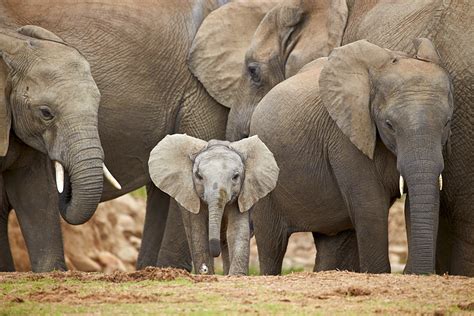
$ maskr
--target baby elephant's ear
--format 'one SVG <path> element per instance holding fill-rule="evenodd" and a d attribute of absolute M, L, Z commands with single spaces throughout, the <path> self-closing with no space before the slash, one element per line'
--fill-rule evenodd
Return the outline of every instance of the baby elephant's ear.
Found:
<path fill-rule="evenodd" d="M 183 207 L 187 210 L 195 214 L 199 212 L 200 206 L 200 200 L 195 191 L 192 177 L 193 163 L 190 157 L 204 148 L 208 142 L 183 134 L 167 135 L 163 140 L 159 142 L 151 152 L 148 165 L 151 178 L 154 183 L 158 188 L 171 196 Z"/>
<path fill-rule="evenodd" d="M 413 40 L 413 43 L 415 47 L 416 51 L 416 58 L 420 60 L 428 61 L 434 63 L 438 65 L 441 65 L 441 60 L 439 55 L 434 45 L 429 39 L 425 38 L 418 38 Z"/>
<path fill-rule="evenodd" d="M 241 153 L 245 158 L 245 178 L 238 201 L 240 212 L 247 212 L 257 201 L 265 196 L 274 189 L 277 183 L 279 173 L 279 169 L 272 153 L 262 141 L 257 136 L 253 136 L 230 144 L 230 147 Z"/>

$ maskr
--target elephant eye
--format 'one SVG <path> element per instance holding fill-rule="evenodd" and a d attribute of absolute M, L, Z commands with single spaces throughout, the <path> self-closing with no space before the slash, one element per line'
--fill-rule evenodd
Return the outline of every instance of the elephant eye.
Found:
<path fill-rule="evenodd" d="M 196 171 L 195 173 L 195 177 L 199 180 L 201 180 L 199 181 L 203 180 L 203 178 L 200 174 L 199 171 Z"/>
<path fill-rule="evenodd" d="M 392 123 L 388 120 L 386 120 L 385 123 L 386 127 L 392 131 L 393 133 L 394 129 Z"/>
<path fill-rule="evenodd" d="M 232 178 L 233 181 L 237 181 L 239 178 L 240 176 L 237 172 Z"/>
<path fill-rule="evenodd" d="M 249 64 L 248 69 L 249 74 L 251 79 L 254 83 L 258 83 L 261 81 L 260 70 L 258 65 L 256 64 Z"/>
<path fill-rule="evenodd" d="M 54 117 L 51 110 L 48 106 L 42 106 L 39 108 L 40 110 L 41 115 L 44 120 L 49 121 L 53 119 Z"/>

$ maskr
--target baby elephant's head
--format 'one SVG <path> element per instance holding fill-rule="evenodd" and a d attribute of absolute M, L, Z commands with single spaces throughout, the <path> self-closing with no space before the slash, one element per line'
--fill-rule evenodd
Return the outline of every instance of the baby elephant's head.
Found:
<path fill-rule="evenodd" d="M 217 204 L 218 208 L 223 208 L 227 203 L 235 201 L 241 190 L 245 173 L 245 159 L 244 154 L 237 151 L 230 146 L 230 142 L 225 141 L 211 140 L 204 149 L 191 158 L 194 162 L 193 167 L 193 173 L 192 173 L 195 191 L 202 200 L 209 205 Z"/>
<path fill-rule="evenodd" d="M 151 152 L 149 162 L 150 176 L 157 187 L 171 196 L 185 209 L 196 214 L 200 211 L 200 199 L 209 207 L 209 237 L 211 254 L 217 257 L 220 253 L 220 230 L 223 213 L 226 205 L 237 201 L 240 212 L 246 212 L 260 199 L 274 189 L 278 178 L 279 170 L 273 155 L 261 140 L 255 136 L 235 142 L 212 140 L 208 142 L 182 134 L 167 135 Z"/>

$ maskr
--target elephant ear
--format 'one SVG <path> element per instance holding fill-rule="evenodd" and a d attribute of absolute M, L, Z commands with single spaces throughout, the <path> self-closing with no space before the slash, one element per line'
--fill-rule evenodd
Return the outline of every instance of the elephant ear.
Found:
<path fill-rule="evenodd" d="M 11 34 L 2 31 L 0 34 L 0 109 L 0 156 L 4 156 L 7 154 L 9 145 L 9 137 L 11 126 L 11 112 L 9 102 L 9 72 L 15 68 L 13 59 L 15 55 L 24 50 L 27 45 L 25 39 L 17 34 Z"/>
<path fill-rule="evenodd" d="M 291 36 L 297 27 L 304 19 L 306 11 L 302 0 L 284 0 L 278 5 L 271 9 L 265 16 L 258 27 L 252 39 L 251 44 L 247 52 L 247 57 L 251 57 L 256 60 L 262 62 L 267 62 L 276 56 L 282 60 L 286 60 L 289 51 L 291 51 L 296 41 L 291 41 Z"/>
<path fill-rule="evenodd" d="M 413 43 L 417 52 L 416 53 L 416 59 L 417 59 L 434 63 L 438 65 L 441 65 L 441 60 L 439 55 L 434 45 L 429 39 L 425 38 L 418 38 L 413 40 Z"/>
<path fill-rule="evenodd" d="M 160 189 L 172 197 L 183 207 L 187 210 L 195 214 L 199 212 L 200 206 L 200 200 L 195 191 L 192 176 L 193 163 L 190 157 L 200 151 L 207 146 L 207 142 L 184 134 L 176 134 L 174 135 L 169 135 L 159 142 L 151 152 L 148 165 L 151 178 L 155 185 Z"/>
<path fill-rule="evenodd" d="M 391 60 L 389 51 L 363 40 L 362 40 L 337 48 L 329 55 L 327 64 L 322 71 L 319 80 L 321 98 L 329 114 L 341 130 L 351 141 L 356 147 L 372 160 L 376 142 L 376 125 L 371 116 L 370 101 L 371 86 L 369 72 L 375 70 Z"/>
<path fill-rule="evenodd" d="M 230 109 L 235 101 L 234 96 L 238 88 L 244 63 L 245 53 L 251 41 L 252 37 L 260 22 L 267 12 L 278 3 L 278 0 L 261 0 L 257 1 L 243 0 L 229 3 L 212 12 L 207 16 L 197 32 L 191 48 L 188 62 L 190 70 L 199 80 L 214 99 Z"/>
<path fill-rule="evenodd" d="M 305 22 L 301 24 L 301 30 L 296 37 L 298 41 L 294 41 L 293 45 L 288 45 L 287 53 L 289 54 L 285 66 L 285 79 L 294 75 L 305 65 L 311 61 L 321 57 L 328 56 L 332 49 L 341 45 L 343 35 L 347 19 L 348 13 L 347 5 L 345 0 L 317 1 L 309 1 L 303 0 L 301 5 L 305 13 Z"/>
<path fill-rule="evenodd" d="M 48 30 L 38 26 L 32 25 L 25 25 L 16 30 L 18 31 L 17 32 L 23 35 L 38 39 L 51 41 L 60 43 L 65 44 L 65 41 L 55 34 Z"/>
<path fill-rule="evenodd" d="M 242 154 L 245 161 L 245 178 L 238 200 L 240 212 L 247 212 L 257 201 L 265 196 L 274 189 L 277 183 L 279 173 L 279 169 L 272 153 L 262 141 L 257 136 L 253 136 L 230 144 L 230 147 Z"/>

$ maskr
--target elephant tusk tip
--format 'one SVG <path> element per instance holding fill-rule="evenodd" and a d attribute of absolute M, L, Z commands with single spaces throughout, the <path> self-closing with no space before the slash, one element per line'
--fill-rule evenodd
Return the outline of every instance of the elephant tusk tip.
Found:
<path fill-rule="evenodd" d="M 400 175 L 399 182 L 399 187 L 400 193 L 400 197 L 402 197 L 404 193 L 404 178 L 401 176 Z"/>
<path fill-rule="evenodd" d="M 105 165 L 104 163 L 103 166 L 103 172 L 105 177 L 112 186 L 117 189 L 120 190 L 122 189 L 122 186 L 120 184 L 113 176 L 110 172 Z"/>
<path fill-rule="evenodd" d="M 56 184 L 57 189 L 60 194 L 63 193 L 64 189 L 64 169 L 60 162 L 56 161 L 54 163 L 55 168 Z"/>

